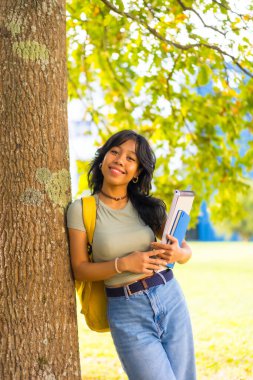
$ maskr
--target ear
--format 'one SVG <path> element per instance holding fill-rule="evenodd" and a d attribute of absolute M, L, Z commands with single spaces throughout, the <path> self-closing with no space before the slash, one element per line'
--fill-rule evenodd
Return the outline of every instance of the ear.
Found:
<path fill-rule="evenodd" d="M 138 168 L 140 169 L 137 169 L 135 174 L 134 177 L 139 177 L 139 176 L 141 173 L 143 169 L 142 168 Z"/>

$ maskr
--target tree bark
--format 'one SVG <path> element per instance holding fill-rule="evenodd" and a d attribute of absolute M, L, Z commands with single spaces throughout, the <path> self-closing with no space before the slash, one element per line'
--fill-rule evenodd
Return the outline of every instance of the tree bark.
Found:
<path fill-rule="evenodd" d="M 66 40 L 65 27 L 65 0 L 1 0 L 0 11 L 0 155 L 1 159 L 0 174 L 0 186 L 1 292 L 1 347 L 0 378 L 5 380 L 22 379 L 64 379 L 73 380 L 81 378 L 80 371 L 74 286 L 69 259 L 64 210 L 70 199 L 70 182 L 68 158 L 67 106 Z"/>

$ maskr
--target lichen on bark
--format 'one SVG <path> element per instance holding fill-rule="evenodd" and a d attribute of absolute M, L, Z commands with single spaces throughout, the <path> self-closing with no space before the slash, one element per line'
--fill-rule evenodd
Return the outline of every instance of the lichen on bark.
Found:
<path fill-rule="evenodd" d="M 53 173 L 49 180 L 46 184 L 45 188 L 48 195 L 51 200 L 52 200 L 54 204 L 58 205 L 63 208 L 67 205 L 70 200 L 70 176 L 69 172 L 65 169 L 60 170 L 60 171 Z"/>
<path fill-rule="evenodd" d="M 12 48 L 13 52 L 19 57 L 23 59 L 25 61 L 31 61 L 39 63 L 48 64 L 49 62 L 49 51 L 45 44 L 41 44 L 36 41 L 32 41 L 28 40 L 26 41 L 14 42 Z"/>
<path fill-rule="evenodd" d="M 31 189 L 33 188 L 29 188 L 25 190 L 25 192 L 20 195 L 20 201 L 25 204 L 30 205 L 40 205 L 43 201 L 43 195 L 39 190 Z"/>
<path fill-rule="evenodd" d="M 45 184 L 48 183 L 52 175 L 51 171 L 47 168 L 41 168 L 37 169 L 36 173 L 36 177 L 37 181 L 41 183 L 41 184 Z"/>

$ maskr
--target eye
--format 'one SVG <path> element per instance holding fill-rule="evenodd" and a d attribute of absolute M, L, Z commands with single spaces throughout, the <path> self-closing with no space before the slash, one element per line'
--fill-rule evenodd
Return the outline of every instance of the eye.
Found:
<path fill-rule="evenodd" d="M 111 152 L 111 153 L 115 155 L 119 153 L 118 152 L 116 149 L 112 149 Z"/>
<path fill-rule="evenodd" d="M 136 161 L 133 157 L 129 156 L 126 158 L 131 161 Z"/>

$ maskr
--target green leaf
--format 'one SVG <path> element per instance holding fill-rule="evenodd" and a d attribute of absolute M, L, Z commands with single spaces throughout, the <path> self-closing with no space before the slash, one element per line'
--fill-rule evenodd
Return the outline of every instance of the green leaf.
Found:
<path fill-rule="evenodd" d="M 212 72 L 209 66 L 207 65 L 201 65 L 198 74 L 197 79 L 197 83 L 202 86 L 206 85 L 210 81 L 210 77 L 212 73 Z"/>

